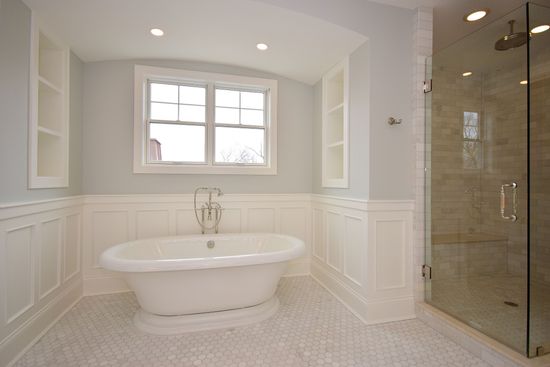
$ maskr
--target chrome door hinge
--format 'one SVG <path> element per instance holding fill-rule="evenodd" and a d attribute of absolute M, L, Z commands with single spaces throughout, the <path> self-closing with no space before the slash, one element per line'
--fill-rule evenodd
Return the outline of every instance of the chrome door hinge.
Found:
<path fill-rule="evenodd" d="M 422 276 L 427 279 L 432 279 L 432 271 L 431 266 L 425 265 L 423 265 L 422 268 Z"/>
<path fill-rule="evenodd" d="M 425 81 L 424 80 L 423 89 L 424 93 L 428 93 L 432 91 L 432 79 L 429 80 Z"/>

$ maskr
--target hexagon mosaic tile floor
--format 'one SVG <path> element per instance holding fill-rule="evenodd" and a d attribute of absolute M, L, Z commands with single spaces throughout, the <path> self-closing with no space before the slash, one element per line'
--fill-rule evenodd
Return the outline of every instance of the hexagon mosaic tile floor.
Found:
<path fill-rule="evenodd" d="M 155 336 L 142 333 L 133 327 L 132 318 L 138 307 L 135 297 L 130 293 L 85 297 L 21 358 L 15 366 L 221 366 L 225 367 L 264 366 L 402 366 L 488 366 L 483 362 L 418 320 L 411 320 L 366 326 L 310 277 L 283 278 L 277 291 L 282 306 L 273 318 L 257 324 L 231 329 L 190 333 L 174 336 Z"/>

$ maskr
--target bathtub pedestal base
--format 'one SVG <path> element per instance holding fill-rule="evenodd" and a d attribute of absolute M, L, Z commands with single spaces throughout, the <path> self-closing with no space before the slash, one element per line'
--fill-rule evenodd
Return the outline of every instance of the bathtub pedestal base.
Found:
<path fill-rule="evenodd" d="M 134 324 L 140 330 L 151 334 L 162 335 L 171 335 L 189 332 L 228 328 L 246 325 L 262 321 L 267 319 L 275 314 L 279 307 L 279 299 L 274 295 L 270 300 L 255 306 L 245 308 L 223 311 L 195 314 L 176 316 L 163 316 L 152 314 L 141 309 L 134 315 Z"/>

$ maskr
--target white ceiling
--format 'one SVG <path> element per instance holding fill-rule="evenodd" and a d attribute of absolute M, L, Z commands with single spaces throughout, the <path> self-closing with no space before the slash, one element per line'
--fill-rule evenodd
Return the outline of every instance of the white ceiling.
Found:
<path fill-rule="evenodd" d="M 370 1 L 382 4 L 410 9 L 415 9 L 419 7 L 428 7 L 432 8 L 439 4 L 449 0 L 368 0 Z"/>
<path fill-rule="evenodd" d="M 270 72 L 313 85 L 328 69 L 354 50 L 367 39 L 362 35 L 316 18 L 259 2 L 247 0 L 31 0 L 24 0 L 48 28 L 70 46 L 73 51 L 85 62 L 122 59 L 144 58 L 193 60 L 240 66 Z M 160 38 L 150 36 L 149 29 L 155 27 L 165 30 L 165 36 Z M 254 46 L 260 42 L 267 43 L 270 47 L 268 51 L 260 52 Z"/>
<path fill-rule="evenodd" d="M 434 53 L 442 50 L 462 38 L 500 19 L 519 7 L 524 6 L 527 0 L 368 0 L 383 4 L 411 9 L 419 7 L 430 7 L 434 9 L 433 27 L 434 33 L 433 43 Z M 490 9 L 488 16 L 478 22 L 468 23 L 463 21 L 463 16 L 473 11 L 486 8 Z M 533 3 L 550 7 L 550 0 L 534 0 Z"/>

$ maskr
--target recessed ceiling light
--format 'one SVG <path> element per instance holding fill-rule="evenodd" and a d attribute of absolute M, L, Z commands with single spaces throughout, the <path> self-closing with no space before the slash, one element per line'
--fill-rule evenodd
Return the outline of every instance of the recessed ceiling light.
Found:
<path fill-rule="evenodd" d="M 256 46 L 257 49 L 263 51 L 267 50 L 268 49 L 268 45 L 264 43 L 258 43 Z"/>
<path fill-rule="evenodd" d="M 540 25 L 535 27 L 531 29 L 531 32 L 537 34 L 537 33 L 541 33 L 547 31 L 549 28 L 550 30 L 550 25 L 546 25 L 546 24 L 544 25 Z"/>
<path fill-rule="evenodd" d="M 154 28 L 150 30 L 150 33 L 155 36 L 160 37 L 164 35 L 164 31 L 162 29 L 156 28 Z"/>
<path fill-rule="evenodd" d="M 463 18 L 463 20 L 469 22 L 473 22 L 479 20 L 483 18 L 489 13 L 489 9 L 485 9 L 481 10 L 477 10 L 468 14 L 466 14 Z"/>
<path fill-rule="evenodd" d="M 462 73 L 462 76 L 467 77 L 473 75 L 473 72 L 469 71 Z"/>
<path fill-rule="evenodd" d="M 524 80 L 520 81 L 520 84 L 523 85 L 527 85 L 528 83 L 528 81 L 527 80 Z"/>

